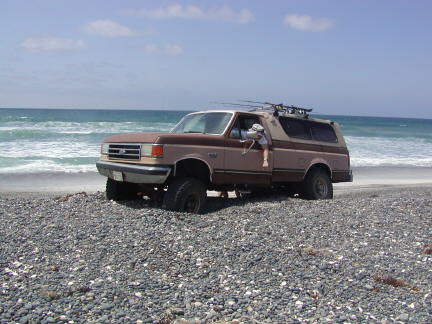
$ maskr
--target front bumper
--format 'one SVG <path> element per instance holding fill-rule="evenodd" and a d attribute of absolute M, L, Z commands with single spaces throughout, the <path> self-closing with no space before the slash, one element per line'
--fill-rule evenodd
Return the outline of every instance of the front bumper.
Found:
<path fill-rule="evenodd" d="M 113 172 L 121 172 L 123 181 L 127 182 L 145 184 L 163 184 L 166 180 L 170 174 L 172 169 L 171 167 L 161 167 L 149 165 L 142 165 L 132 164 L 118 163 L 102 161 L 97 161 L 96 166 L 100 174 L 110 178 L 114 179 Z"/>

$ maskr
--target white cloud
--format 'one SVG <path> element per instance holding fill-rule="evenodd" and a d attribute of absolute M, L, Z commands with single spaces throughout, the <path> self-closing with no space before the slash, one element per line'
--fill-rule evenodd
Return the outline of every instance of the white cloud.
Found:
<path fill-rule="evenodd" d="M 186 6 L 178 4 L 173 4 L 169 6 L 149 9 L 125 10 L 123 14 L 139 16 L 152 19 L 170 19 L 177 18 L 184 19 L 207 20 L 213 20 L 226 21 L 240 24 L 244 24 L 252 22 L 256 19 L 253 14 L 249 9 L 242 9 L 237 12 L 232 9 L 228 6 L 217 7 L 205 10 L 197 6 L 190 5 Z"/>
<path fill-rule="evenodd" d="M 283 22 L 286 26 L 287 25 L 292 28 L 304 31 L 319 32 L 325 31 L 333 27 L 334 23 L 333 19 L 325 18 L 312 18 L 311 16 L 305 15 L 289 14 L 284 17 Z"/>
<path fill-rule="evenodd" d="M 120 24 L 114 21 L 107 19 L 99 19 L 101 20 L 96 20 L 88 23 L 83 26 L 83 31 L 89 34 L 110 37 L 122 37 L 137 36 L 152 33 L 151 30 L 144 32 L 138 32 L 133 30 L 126 26 Z"/>
<path fill-rule="evenodd" d="M 182 54 L 183 54 L 183 49 L 181 46 L 173 44 L 174 45 L 166 45 L 164 49 L 165 53 L 170 56 L 178 56 Z"/>
<path fill-rule="evenodd" d="M 145 53 L 150 54 L 155 54 L 171 56 L 178 56 L 182 54 L 183 54 L 183 49 L 181 46 L 174 44 L 161 45 L 153 44 L 147 44 L 142 48 Z"/>
<path fill-rule="evenodd" d="M 80 49 L 86 47 L 85 43 L 81 40 L 75 40 L 58 38 L 50 37 L 45 37 L 43 38 L 28 38 L 23 41 L 20 45 L 25 49 L 29 51 L 41 52 L 46 51 L 65 51 L 69 50 Z"/>

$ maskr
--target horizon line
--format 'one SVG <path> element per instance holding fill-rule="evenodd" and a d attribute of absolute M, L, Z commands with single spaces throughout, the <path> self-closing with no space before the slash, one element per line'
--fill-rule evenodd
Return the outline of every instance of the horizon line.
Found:
<path fill-rule="evenodd" d="M 43 107 L 45 108 L 37 107 L 0 107 L 0 111 L 1 109 L 32 110 L 69 110 L 102 111 L 162 111 L 192 112 L 209 110 L 211 109 L 203 109 L 197 108 L 196 110 L 182 109 L 173 109 L 157 107 L 158 108 L 71 108 L 65 107 L 61 108 Z M 327 113 L 313 113 L 313 112 L 309 115 L 328 116 L 335 116 L 358 117 L 385 118 L 397 119 L 400 118 L 409 119 L 413 119 L 432 120 L 432 117 L 415 117 L 397 116 L 371 115 L 344 115 Z M 241 109 L 237 109 L 217 108 L 223 110 L 234 110 L 241 111 Z M 245 112 L 249 112 L 246 109 Z"/>

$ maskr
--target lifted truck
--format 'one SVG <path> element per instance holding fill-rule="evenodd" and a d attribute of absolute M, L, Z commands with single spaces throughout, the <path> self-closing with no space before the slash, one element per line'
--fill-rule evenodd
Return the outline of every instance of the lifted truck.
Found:
<path fill-rule="evenodd" d="M 101 147 L 101 156 L 96 165 L 99 173 L 107 177 L 106 195 L 109 200 L 125 200 L 136 199 L 144 195 L 161 202 L 163 207 L 170 210 L 198 213 L 203 210 L 208 190 L 225 191 L 235 190 L 252 194 L 265 191 L 288 191 L 307 199 L 330 199 L 334 196 L 332 183 L 353 181 L 348 150 L 339 126 L 336 122 L 312 118 L 303 110 L 278 110 L 273 111 L 259 111 L 249 112 L 238 110 L 219 110 L 195 112 L 187 115 L 168 133 L 132 133 L 115 135 L 105 139 Z M 259 124 L 264 127 L 269 146 L 268 167 L 263 167 L 262 147 L 252 140 L 242 140 L 241 131 L 246 130 L 254 124 Z"/>

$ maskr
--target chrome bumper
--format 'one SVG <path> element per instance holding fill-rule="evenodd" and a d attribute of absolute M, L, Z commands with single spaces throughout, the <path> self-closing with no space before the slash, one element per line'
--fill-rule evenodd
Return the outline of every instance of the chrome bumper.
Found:
<path fill-rule="evenodd" d="M 146 165 L 142 165 L 119 163 L 110 162 L 102 161 L 97 161 L 96 166 L 100 174 L 109 178 L 114 179 L 113 171 L 121 172 L 123 181 L 127 182 L 145 184 L 163 184 L 166 180 L 170 174 L 172 169 L 169 167 L 161 167 Z"/>

